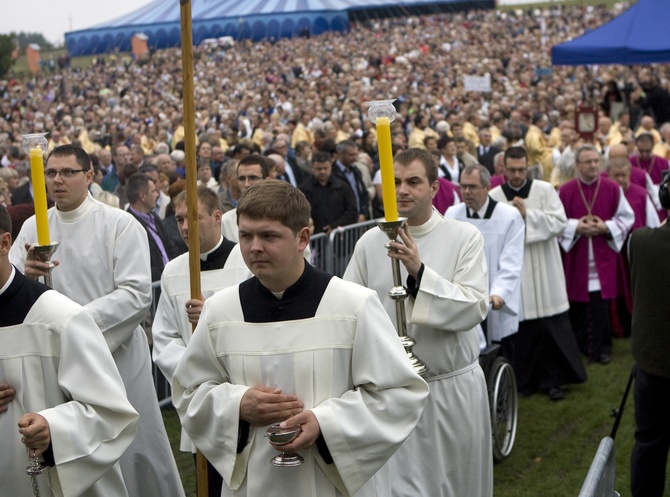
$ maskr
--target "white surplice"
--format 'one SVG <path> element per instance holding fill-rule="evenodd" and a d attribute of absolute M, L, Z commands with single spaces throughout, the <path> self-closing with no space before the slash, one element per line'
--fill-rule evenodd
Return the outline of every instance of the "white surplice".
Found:
<path fill-rule="evenodd" d="M 3 475 L 0 481 L 0 495 L 15 497 L 33 497 L 31 482 L 24 470 L 28 464 L 27 453 L 18 430 L 18 421 L 26 412 L 38 412 L 48 421 L 55 466 L 50 469 L 55 497 L 127 497 L 127 493 L 118 461 L 133 439 L 137 428 L 138 415 L 126 398 L 124 386 L 105 341 L 89 313 L 80 306 L 53 290 L 48 290 L 35 301 L 22 323 L 7 326 L 0 317 L 0 379 L 16 389 L 15 399 L 8 404 L 8 411 L 0 414 L 0 465 Z M 49 495 L 47 474 L 37 477 L 41 495 Z"/>
<path fill-rule="evenodd" d="M 526 207 L 526 234 L 521 287 L 523 310 L 522 320 L 532 320 L 552 316 L 567 311 L 569 307 L 567 295 L 565 275 L 558 242 L 558 237 L 568 223 L 563 205 L 554 187 L 548 182 L 533 179 L 527 199 L 523 199 Z M 495 200 L 509 204 L 501 187 L 497 187 L 491 190 L 490 195 Z"/>
<path fill-rule="evenodd" d="M 185 304 L 190 298 L 190 283 L 189 254 L 185 253 L 166 264 L 161 279 L 161 294 L 152 326 L 153 342 L 153 360 L 171 384 L 174 372 L 192 336 L 192 326 L 187 317 Z M 200 271 L 201 294 L 206 300 L 219 290 L 239 283 L 253 276 L 244 262 L 238 245 L 235 245 L 222 269 Z M 182 428 L 180 450 L 187 452 L 196 451 L 185 432 Z"/>
<path fill-rule="evenodd" d="M 61 242 L 52 260 L 61 262 L 52 272 L 53 288 L 88 309 L 104 336 L 124 382 L 128 399 L 141 416 L 137 436 L 121 460 L 121 467 L 130 497 L 144 497 L 158 495 L 165 497 L 184 497 L 184 492 L 159 409 L 151 372 L 151 360 L 147 337 L 140 324 L 148 312 L 151 302 L 151 283 L 148 242 L 145 229 L 127 212 L 107 206 L 95 200 L 89 195 L 81 205 L 72 211 L 63 212 L 51 207 L 48 213 L 51 240 Z M 23 245 L 37 243 L 34 215 L 25 222 L 10 251 L 10 260 L 20 271 L 25 267 L 26 249 Z"/>
<path fill-rule="evenodd" d="M 221 228 L 221 232 L 223 236 L 227 239 L 236 243 L 239 243 L 239 235 L 237 221 L 237 213 L 236 208 L 234 208 L 222 214 Z"/>
<path fill-rule="evenodd" d="M 467 222 L 475 226 L 482 234 L 484 238 L 484 249 L 488 266 L 489 288 L 490 295 L 499 295 L 505 303 L 501 309 L 490 311 L 487 318 L 487 331 L 489 339 L 498 342 L 518 331 L 518 323 L 522 314 L 521 295 L 521 280 L 524 246 L 524 221 L 517 209 L 502 203 L 497 203 L 489 219 L 473 219 L 467 217 L 466 205 L 463 203 L 449 208 L 445 213 L 445 217 Z"/>
<path fill-rule="evenodd" d="M 442 217 L 434 208 L 431 218 L 423 225 L 409 228 L 425 266 L 416 299 L 410 297 L 406 303 L 408 334 L 417 341 L 413 351 L 431 370 L 426 378 L 431 390 L 428 402 L 415 430 L 387 464 L 392 474 L 392 495 L 400 497 L 415 496 L 445 497 L 450 496 L 491 497 L 493 489 L 492 447 L 488 395 L 484 375 L 478 363 L 479 345 L 476 327 L 487 315 L 488 281 L 482 235 L 471 225 Z M 356 245 L 353 257 L 345 273 L 344 278 L 375 290 L 391 320 L 395 323 L 396 303 L 386 294 L 393 285 L 390 259 L 384 246 L 389 240 L 381 230 L 373 229 L 365 233 Z M 403 281 L 408 277 L 404 266 L 400 264 Z"/>
<path fill-rule="evenodd" d="M 173 398 L 183 424 L 198 447 L 226 481 L 221 496 L 249 496 L 334 497 L 354 494 L 358 497 L 389 495 L 389 473 L 375 474 L 413 429 L 428 395 L 427 385 L 413 370 L 375 293 L 333 277 L 327 285 L 314 317 L 280 322 L 256 323 L 245 322 L 238 286 L 222 290 L 207 300 L 198 325 L 173 377 Z M 267 427 L 251 426 L 247 444 L 241 453 L 237 454 L 240 401 L 250 386 L 264 385 L 295 394 L 316 417 L 333 462 L 327 465 L 315 445 L 301 452 L 305 464 L 290 468 L 276 468 L 269 461 L 278 453 L 264 437 Z"/>

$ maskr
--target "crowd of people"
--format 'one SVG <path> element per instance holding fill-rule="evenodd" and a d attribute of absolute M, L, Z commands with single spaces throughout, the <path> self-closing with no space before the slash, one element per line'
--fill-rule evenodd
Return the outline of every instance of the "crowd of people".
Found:
<path fill-rule="evenodd" d="M 282 422 L 282 429 L 301 425 L 306 433 L 287 447 L 314 455 L 301 474 L 301 484 L 342 492 L 385 492 L 384 475 L 393 474 L 395 495 L 492 495 L 491 445 L 484 379 L 476 358 L 492 340 L 515 367 L 520 394 L 546 393 L 554 402 L 564 398 L 563 385 L 587 381 L 581 354 L 590 362 L 610 363 L 612 335 L 629 336 L 635 322 L 626 242 L 635 229 L 660 226 L 669 208 L 661 202 L 670 156 L 670 66 L 550 67 L 550 47 L 604 23 L 626 7 L 618 4 L 614 9 L 561 7 L 526 12 L 480 11 L 367 21 L 345 33 L 197 48 L 194 57 L 199 221 L 203 299 L 188 299 L 186 191 L 180 50 L 155 50 L 147 60 L 133 61 L 111 56 L 83 69 L 66 67 L 28 80 L 0 81 L 0 204 L 6 207 L 6 257 L 30 279 L 47 274 L 47 264 L 34 255 L 33 194 L 27 157 L 20 144 L 23 133 L 48 132 L 47 181 L 52 231 L 61 240 L 54 288 L 89 310 L 108 344 L 133 408 L 141 415 L 136 437 L 118 465 L 130 495 L 182 495 L 151 390 L 146 334 L 138 325 L 148 304 L 149 282 L 161 280 L 161 294 L 153 324 L 153 359 L 175 388 L 175 403 L 184 424 L 180 449 L 202 448 L 210 461 L 210 492 L 241 496 L 269 483 L 245 473 L 260 474 L 271 448 L 253 442 L 257 427 Z M 378 252 L 386 236 L 375 229 L 360 239 L 343 278 L 376 291 L 368 294 L 309 267 L 309 233 L 330 233 L 332 229 L 384 216 L 376 130 L 368 118 L 366 101 L 395 98 L 392 138 L 399 211 L 409 222 L 388 245 L 388 256 L 399 260 L 409 294 L 408 327 L 429 370 L 430 395 L 420 377 L 403 369 L 387 386 L 374 364 L 352 362 L 352 370 L 340 371 L 337 353 L 312 370 L 304 364 L 304 350 L 292 349 L 272 367 L 254 362 L 256 356 L 276 352 L 275 337 L 262 346 L 226 337 L 221 324 L 229 321 L 241 335 L 257 333 L 266 323 L 318 319 L 325 332 L 307 347 L 360 350 L 357 341 L 334 344 L 326 329 L 348 321 L 360 323 L 362 340 L 379 340 L 393 359 L 402 351 L 361 312 L 354 297 L 369 302 L 368 311 L 396 319 L 389 270 Z M 382 396 L 405 405 L 411 423 L 385 419 L 398 430 L 398 439 L 375 431 Z M 379 444 L 377 458 L 366 458 L 347 420 L 354 412 L 370 426 L 366 444 Z M 447 462 L 444 478 L 402 471 L 418 465 L 425 470 L 450 449 L 469 456 Z M 267 367 L 301 371 L 314 380 L 313 393 L 284 372 L 270 382 Z M 490 77 L 491 92 L 467 91 L 463 76 Z M 592 133 L 580 128 L 580 110 L 595 107 L 599 113 Z M 363 379 L 382 387 L 372 395 L 366 388 L 358 399 L 347 386 Z M 15 388 L 0 377 L 0 417 Z M 320 301 L 341 303 L 341 316 L 319 308 Z M 163 454 L 144 464 L 156 480 L 139 477 L 148 452 Z M 343 375 L 336 387 L 323 383 L 333 368 Z M 209 331 L 190 335 L 202 313 Z M 213 410 L 234 421 L 222 431 Z M 258 253 L 284 266 L 276 275 Z M 7 262 L 0 270 L 8 283 L 16 279 Z M 215 295 L 222 305 L 206 313 L 206 301 Z M 209 364 L 196 374 L 181 363 Z M 212 396 L 210 390 L 223 385 L 226 394 Z M 100 278 L 81 281 L 82 271 Z M 239 295 L 225 289 L 240 284 Z M 642 448 L 636 460 L 645 465 Z"/>

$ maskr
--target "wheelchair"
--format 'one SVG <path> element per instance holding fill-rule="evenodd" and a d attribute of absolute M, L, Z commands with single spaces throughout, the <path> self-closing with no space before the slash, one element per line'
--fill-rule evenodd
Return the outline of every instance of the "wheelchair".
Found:
<path fill-rule="evenodd" d="M 493 458 L 495 463 L 503 461 L 511 452 L 513 448 L 517 426 L 517 416 L 518 402 L 517 389 L 514 370 L 502 354 L 500 344 L 489 344 L 480 352 L 479 361 L 486 378 L 489 400 L 492 435 Z"/>

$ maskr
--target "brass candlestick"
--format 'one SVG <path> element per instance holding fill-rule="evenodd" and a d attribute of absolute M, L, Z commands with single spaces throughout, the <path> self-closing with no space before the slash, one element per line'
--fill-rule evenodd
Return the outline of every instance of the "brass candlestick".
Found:
<path fill-rule="evenodd" d="M 407 290 L 402 283 L 400 269 L 400 261 L 396 259 L 391 259 L 392 264 L 393 286 L 388 292 L 388 296 L 395 301 L 396 309 L 397 332 L 401 342 L 414 369 L 419 375 L 423 376 L 427 374 L 429 369 L 414 353 L 412 349 L 416 342 L 413 338 L 407 335 L 407 330 L 405 306 L 405 301 L 408 296 Z M 407 220 L 406 218 L 400 218 L 396 221 L 377 220 L 377 225 L 387 236 L 390 241 L 397 241 L 397 230 L 405 225 Z"/>
<path fill-rule="evenodd" d="M 44 277 L 44 282 L 48 287 L 53 288 L 51 276 L 51 272 L 55 266 L 51 260 L 52 255 L 55 253 L 60 243 L 55 240 L 48 245 L 34 245 L 35 256 L 43 262 L 49 263 L 48 275 Z"/>

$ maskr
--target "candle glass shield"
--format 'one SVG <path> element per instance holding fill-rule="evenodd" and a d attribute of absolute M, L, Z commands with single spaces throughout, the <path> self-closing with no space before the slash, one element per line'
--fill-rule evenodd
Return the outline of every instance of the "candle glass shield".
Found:
<path fill-rule="evenodd" d="M 39 151 L 39 162 L 43 168 L 41 154 L 48 149 L 48 142 L 46 138 L 47 133 L 36 133 L 32 134 L 23 135 L 22 147 L 25 153 L 30 156 L 32 151 Z M 38 235 L 38 242 L 35 246 L 35 254 L 41 261 L 49 263 L 48 275 L 44 277 L 44 281 L 47 286 L 52 287 L 51 272 L 55 266 L 51 261 L 51 257 L 58 247 L 59 242 L 50 241 L 45 244 L 39 244 L 39 232 Z M 41 193 L 34 192 L 36 215 L 36 219 L 38 215 L 38 204 L 40 200 L 44 203 L 44 218 L 42 222 L 48 225 L 48 220 L 46 217 L 46 191 Z M 32 162 L 31 158 L 31 167 L 33 167 Z"/>
<path fill-rule="evenodd" d="M 417 374 L 424 376 L 429 372 L 429 368 L 414 354 L 413 349 L 416 342 L 413 338 L 407 335 L 407 329 L 405 307 L 405 301 L 408 296 L 408 291 L 402 284 L 400 269 L 400 261 L 396 259 L 391 259 L 392 264 L 393 286 L 389 291 L 388 296 L 395 302 L 396 310 L 397 333 L 413 368 Z M 378 227 L 386 234 L 390 241 L 397 241 L 397 230 L 405 225 L 407 220 L 406 218 L 401 218 L 393 222 L 382 220 L 377 221 Z M 389 248 L 388 243 L 385 248 Z"/>
<path fill-rule="evenodd" d="M 43 151 L 46 151 L 48 147 L 48 142 L 46 138 L 47 133 L 35 133 L 31 134 L 27 134 L 22 136 L 22 146 L 23 150 L 26 154 L 30 154 L 30 150 L 35 149 L 39 149 Z"/>
<path fill-rule="evenodd" d="M 277 424 L 269 427 L 266 432 L 266 435 L 273 444 L 279 446 L 287 444 L 293 441 L 302 431 L 300 427 L 292 429 L 283 429 Z M 299 454 L 282 452 L 271 459 L 271 465 L 279 467 L 293 467 L 298 466 L 304 463 L 304 459 Z"/>
<path fill-rule="evenodd" d="M 381 100 L 366 102 L 369 107 L 368 112 L 368 116 L 372 123 L 377 124 L 377 119 L 380 117 L 384 117 L 388 118 L 389 122 L 393 122 L 396 117 L 396 110 L 393 105 L 394 99 L 389 99 L 385 100 Z"/>

